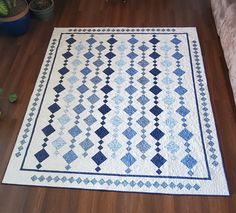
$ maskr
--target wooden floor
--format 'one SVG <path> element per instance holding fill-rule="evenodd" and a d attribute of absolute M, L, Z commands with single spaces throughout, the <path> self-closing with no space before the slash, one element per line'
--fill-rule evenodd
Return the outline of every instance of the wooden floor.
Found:
<path fill-rule="evenodd" d="M 0 185 L 0 213 L 59 213 L 63 212 L 70 213 L 78 212 L 83 213 L 184 213 L 236 213 L 236 114 L 226 66 L 212 16 L 209 0 L 128 0 L 127 4 L 122 4 L 120 0 L 111 0 L 107 3 L 103 0 L 56 0 L 56 9 L 54 18 L 47 22 L 40 22 L 33 19 L 28 33 L 19 38 L 0 37 L 0 85 L 8 91 L 17 91 L 19 101 L 14 105 L 0 102 L 4 112 L 4 116 L 0 121 L 0 181 L 2 179 L 29 100 L 54 26 L 82 26 L 158 26 L 197 26 L 207 75 L 208 83 L 217 129 L 228 181 L 231 193 L 231 197 L 185 196 L 155 195 L 131 193 L 105 192 L 82 190 L 75 190 L 52 188 Z"/>

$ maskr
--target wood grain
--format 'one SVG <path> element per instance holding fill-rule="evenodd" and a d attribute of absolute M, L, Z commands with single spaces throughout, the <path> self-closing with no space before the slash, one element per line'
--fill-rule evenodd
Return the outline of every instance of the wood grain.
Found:
<path fill-rule="evenodd" d="M 45 54 L 50 37 L 54 27 L 64 27 L 75 26 L 80 27 L 103 26 L 130 26 L 134 27 L 149 26 L 157 27 L 168 26 L 196 26 L 198 31 L 207 75 L 208 83 L 220 144 L 229 185 L 231 193 L 231 197 L 185 196 L 156 195 L 132 193 L 110 192 L 105 192 L 82 190 L 4 185 L 0 184 L 0 213 L 62 213 L 66 212 L 95 213 L 156 213 L 160 212 L 169 213 L 235 213 L 236 207 L 236 113 L 226 65 L 212 15 L 209 0 L 128 0 L 125 4 L 118 0 L 72 0 L 68 1 L 55 0 L 55 16 L 47 22 L 32 20 L 29 32 L 23 36 L 17 38 L 13 37 L 0 36 L 0 85 L 4 87 L 6 92 L 17 91 L 18 99 L 17 104 L 0 103 L 5 115 L 0 119 L 0 179 L 2 179 L 8 162 L 36 80 Z"/>

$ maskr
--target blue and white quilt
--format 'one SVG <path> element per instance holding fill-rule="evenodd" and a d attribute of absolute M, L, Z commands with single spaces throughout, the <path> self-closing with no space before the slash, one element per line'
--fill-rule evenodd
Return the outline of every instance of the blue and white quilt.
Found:
<path fill-rule="evenodd" d="M 136 192 L 178 194 L 229 195 L 223 167 L 207 86 L 202 57 L 197 34 L 195 28 L 55 28 L 33 93 L 3 181 L 4 183 L 15 184 L 58 187 Z"/>

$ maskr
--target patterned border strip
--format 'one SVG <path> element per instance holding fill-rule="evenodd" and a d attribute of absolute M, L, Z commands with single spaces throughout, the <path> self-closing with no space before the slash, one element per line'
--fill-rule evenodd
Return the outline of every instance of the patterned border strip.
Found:
<path fill-rule="evenodd" d="M 105 28 L 101 29 L 97 28 L 85 28 L 81 29 L 75 28 L 71 28 L 67 30 L 70 32 L 74 32 L 72 33 L 81 32 L 86 32 L 90 33 L 95 32 L 108 32 L 106 33 L 113 32 L 151 32 L 149 33 L 156 32 L 175 32 L 176 30 L 177 29 L 169 28 L 137 28 Z"/>
<path fill-rule="evenodd" d="M 56 49 L 57 39 L 52 39 L 52 43 L 50 44 L 50 48 L 48 51 L 47 57 L 43 60 L 46 62 L 43 68 L 43 72 L 38 75 L 42 75 L 41 76 L 38 87 L 36 88 L 38 89 L 33 92 L 34 96 L 34 98 L 32 104 L 30 105 L 30 109 L 27 115 L 27 121 L 29 121 L 25 123 L 25 127 L 22 135 L 22 139 L 20 141 L 20 146 L 18 146 L 17 151 L 15 154 L 16 157 L 19 157 L 23 154 L 21 153 L 24 149 L 24 145 L 27 143 L 26 138 L 30 137 L 29 136 L 28 133 L 30 132 L 30 128 L 32 125 L 33 120 L 34 122 L 35 112 L 36 108 L 39 103 L 40 97 L 43 93 L 42 92 L 42 88 L 44 87 L 48 73 L 50 64 L 52 59 L 53 54 L 54 54 Z"/>
<path fill-rule="evenodd" d="M 204 87 L 204 81 L 202 73 L 202 69 L 200 65 L 202 65 L 200 63 L 201 59 L 199 59 L 199 53 L 200 53 L 197 41 L 193 40 L 192 43 L 193 48 L 194 52 L 193 51 L 194 54 L 195 66 L 197 74 L 198 82 L 200 93 L 201 98 L 200 98 L 202 102 L 200 108 L 201 106 L 201 110 L 205 113 L 203 113 L 204 126 L 206 127 L 205 133 L 206 131 L 208 141 L 208 145 L 210 146 L 209 150 L 212 154 L 210 156 L 212 160 L 212 165 L 216 167 L 218 166 L 218 162 L 216 159 L 219 157 L 215 154 L 216 150 L 215 147 L 214 149 L 215 143 L 213 142 L 214 138 L 214 135 L 210 134 L 212 133 L 211 127 L 212 128 L 211 122 L 211 118 L 209 118 L 209 114 L 208 112 L 210 108 L 208 105 L 208 100 L 206 97 L 206 90 Z"/>
<path fill-rule="evenodd" d="M 65 183 L 67 182 L 72 183 L 76 183 L 78 184 L 83 183 L 87 185 L 90 184 L 94 185 L 98 184 L 103 185 L 105 184 L 109 186 L 111 185 L 118 186 L 125 186 L 123 187 L 129 186 L 133 187 L 137 186 L 141 188 L 144 187 L 150 188 L 153 187 L 158 188 L 162 188 L 166 189 L 167 187 L 171 189 L 175 189 L 174 188 L 182 190 L 183 189 L 191 190 L 192 189 L 197 191 L 201 188 L 200 187 L 197 183 L 192 185 L 188 183 L 189 184 L 184 184 L 180 183 L 176 184 L 173 182 L 168 183 L 165 181 L 161 182 L 153 181 L 155 182 L 147 181 L 140 181 L 136 182 L 133 180 L 129 182 L 125 180 L 122 181 L 118 179 L 115 180 L 107 179 L 102 178 L 98 180 L 94 178 L 91 179 L 87 178 L 83 179 L 79 177 L 77 178 L 71 177 L 67 178 L 66 176 L 62 176 L 61 178 L 57 176 L 53 177 L 49 175 L 50 176 L 42 176 L 44 175 L 38 176 L 35 175 L 30 178 L 34 182 L 38 181 L 41 182 L 45 181 L 49 182 L 53 181 L 56 183 L 60 181 L 60 182 Z"/>

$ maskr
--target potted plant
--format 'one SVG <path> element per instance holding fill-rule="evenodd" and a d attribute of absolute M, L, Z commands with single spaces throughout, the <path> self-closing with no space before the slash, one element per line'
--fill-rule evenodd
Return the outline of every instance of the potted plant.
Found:
<path fill-rule="evenodd" d="M 23 0 L 0 0 L 0 31 L 6 33 L 14 35 L 21 35 L 25 33 L 27 31 L 29 23 L 29 9 L 27 1 Z"/>
<path fill-rule="evenodd" d="M 44 19 L 42 20 L 49 19 L 51 17 L 52 17 L 54 9 L 54 1 L 52 0 L 32 0 L 31 2 L 30 0 L 29 6 L 31 13 L 33 16 L 39 19 Z"/>
<path fill-rule="evenodd" d="M 0 102 L 1 104 L 2 100 L 8 99 L 9 102 L 12 103 L 16 102 L 17 98 L 17 97 L 16 93 L 9 93 L 7 97 L 2 96 L 3 92 L 3 90 L 4 89 L 0 88 Z M 0 118 L 2 115 L 2 111 L 0 107 Z"/>

